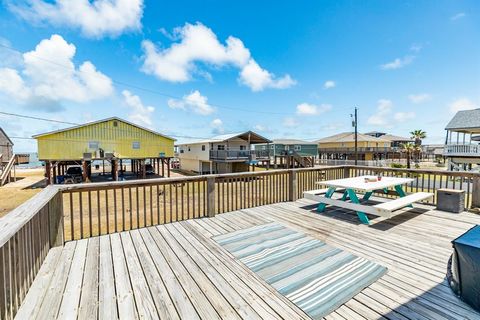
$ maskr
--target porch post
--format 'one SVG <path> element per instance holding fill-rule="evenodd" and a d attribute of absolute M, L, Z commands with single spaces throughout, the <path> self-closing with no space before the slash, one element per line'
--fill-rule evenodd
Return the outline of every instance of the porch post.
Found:
<path fill-rule="evenodd" d="M 474 176 L 472 182 L 472 207 L 475 208 L 480 208 L 480 176 Z"/>
<path fill-rule="evenodd" d="M 207 213 L 208 217 L 214 217 L 215 215 L 215 177 L 209 177 L 211 176 L 207 177 Z"/>
<path fill-rule="evenodd" d="M 296 201 L 297 199 L 297 195 L 296 191 L 297 187 L 297 182 L 296 171 L 290 169 L 289 174 L 288 187 L 289 201 Z"/>

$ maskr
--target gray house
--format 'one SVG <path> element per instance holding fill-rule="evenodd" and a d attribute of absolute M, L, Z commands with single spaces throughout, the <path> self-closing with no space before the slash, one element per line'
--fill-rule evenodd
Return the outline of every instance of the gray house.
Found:
<path fill-rule="evenodd" d="M 8 162 L 11 158 L 13 155 L 13 143 L 11 139 L 10 139 L 2 128 L 0 128 L 0 152 L 1 158 L 0 162 Z"/>
<path fill-rule="evenodd" d="M 317 143 L 295 139 L 275 139 L 269 144 L 261 144 L 255 145 L 255 150 L 260 151 L 270 149 L 270 155 L 273 159 L 274 166 L 276 167 L 280 166 L 289 168 L 294 167 L 310 167 L 314 166 L 315 157 L 317 156 L 318 152 Z"/>

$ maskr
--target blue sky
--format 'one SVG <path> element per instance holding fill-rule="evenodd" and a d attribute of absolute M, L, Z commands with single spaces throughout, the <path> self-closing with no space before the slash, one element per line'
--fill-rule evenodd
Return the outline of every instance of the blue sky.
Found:
<path fill-rule="evenodd" d="M 361 132 L 375 130 L 404 135 L 415 129 L 426 130 L 429 143 L 441 143 L 444 138 L 444 127 L 457 110 L 480 107 L 480 3 L 476 1 L 280 1 L 239 1 L 234 3 L 222 1 L 130 1 L 128 6 L 117 5 L 115 1 L 19 1 L 3 0 L 0 11 L 0 110 L 76 123 L 118 116 L 170 135 L 200 137 L 252 129 L 270 138 L 287 137 L 313 140 L 351 129 L 350 116 L 355 105 L 359 108 L 359 128 Z M 25 137 L 66 126 L 61 124 L 0 116 L 0 125 L 12 136 Z M 32 151 L 36 149 L 34 141 L 15 139 L 16 151 Z"/>

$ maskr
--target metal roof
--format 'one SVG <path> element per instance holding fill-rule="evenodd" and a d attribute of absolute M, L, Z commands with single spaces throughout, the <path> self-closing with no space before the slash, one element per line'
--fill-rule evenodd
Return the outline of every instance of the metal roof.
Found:
<path fill-rule="evenodd" d="M 391 141 L 414 141 L 414 139 L 409 138 L 405 137 L 397 136 L 389 134 L 385 134 L 380 137 L 381 139 L 385 139 Z"/>
<path fill-rule="evenodd" d="M 317 143 L 325 143 L 346 142 L 354 142 L 355 140 L 354 133 L 350 132 L 346 132 L 338 134 L 331 136 L 327 137 L 314 141 Z M 362 141 L 375 142 L 381 143 L 392 142 L 389 140 L 380 138 L 376 138 L 376 137 L 364 134 L 358 133 L 357 137 L 358 141 Z"/>
<path fill-rule="evenodd" d="M 448 130 L 453 130 L 458 129 L 456 130 L 467 129 L 480 129 L 480 107 L 479 109 L 467 110 L 458 111 L 455 115 L 450 121 L 447 125 L 445 129 Z"/>
<path fill-rule="evenodd" d="M 250 139 L 251 143 L 255 144 L 262 143 L 271 143 L 272 141 L 252 131 L 245 131 L 247 132 L 234 133 L 219 135 L 213 137 L 209 139 L 195 139 L 185 142 L 177 144 L 180 145 L 185 145 L 196 144 L 207 143 L 224 142 L 235 138 L 239 138 L 248 141 L 248 135 L 250 135 Z"/>
<path fill-rule="evenodd" d="M 272 142 L 274 144 L 293 145 L 300 145 L 298 144 L 307 145 L 316 145 L 316 143 L 314 142 L 297 139 L 273 139 Z"/>
<path fill-rule="evenodd" d="M 120 121 L 139 128 L 143 130 L 147 131 L 156 135 L 158 135 L 171 140 L 176 141 L 176 139 L 159 133 L 150 129 L 143 127 L 118 117 L 112 117 L 104 119 L 90 122 L 83 124 L 70 127 L 53 131 L 48 132 L 35 135 L 31 137 L 36 138 L 43 136 L 54 134 L 58 133 L 73 130 L 82 127 L 96 124 L 109 121 L 114 120 Z"/>

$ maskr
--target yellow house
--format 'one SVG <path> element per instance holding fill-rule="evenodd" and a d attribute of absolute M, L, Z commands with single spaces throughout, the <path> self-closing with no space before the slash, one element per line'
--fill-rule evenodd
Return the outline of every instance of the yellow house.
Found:
<path fill-rule="evenodd" d="M 117 162 L 127 159 L 132 161 L 132 172 L 134 168 L 140 171 L 145 164 L 145 160 L 149 159 L 150 164 L 158 168 L 161 160 L 163 170 L 165 161 L 168 169 L 170 158 L 173 157 L 175 139 L 116 117 L 105 119 L 55 131 L 40 134 L 33 136 L 37 141 L 39 159 L 46 162 L 47 176 L 50 180 L 49 170 L 54 169 L 53 176 L 63 173 L 68 165 L 81 164 L 85 166 L 87 176 L 91 175 L 90 163 L 96 160 L 110 161 L 112 165 L 112 175 L 116 175 Z M 57 167 L 60 172 L 55 172 Z M 144 169 L 141 174 L 145 175 Z"/>
<path fill-rule="evenodd" d="M 318 144 L 319 154 L 320 159 L 335 159 L 352 160 L 354 159 L 355 145 L 355 138 L 354 133 L 349 132 L 345 132 L 314 141 Z M 391 141 L 386 139 L 377 138 L 369 135 L 358 133 L 357 138 L 357 151 L 358 149 L 359 160 L 368 160 L 381 159 L 386 157 L 387 153 L 391 151 Z"/>

